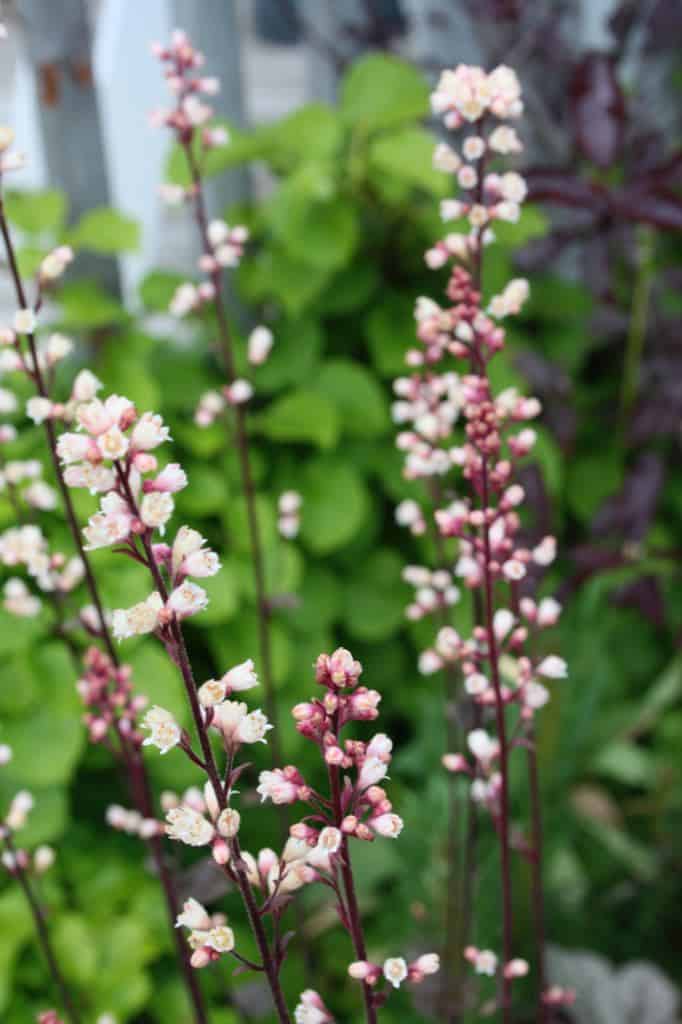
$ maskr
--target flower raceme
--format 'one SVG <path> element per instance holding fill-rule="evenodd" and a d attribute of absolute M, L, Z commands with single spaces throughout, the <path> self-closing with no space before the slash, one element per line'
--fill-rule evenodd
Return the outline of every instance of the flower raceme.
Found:
<path fill-rule="evenodd" d="M 549 536 L 530 546 L 520 540 L 520 508 L 526 496 L 515 476 L 520 461 L 533 450 L 538 433 L 528 424 L 541 413 L 540 403 L 509 388 L 493 394 L 487 366 L 505 344 L 504 320 L 521 312 L 531 292 L 527 280 L 515 277 L 498 293 L 484 300 L 481 287 L 484 250 L 495 241 L 495 222 L 517 222 L 528 189 L 521 175 L 498 164 L 523 148 L 516 130 L 508 122 L 524 112 L 520 86 L 514 71 L 502 65 L 488 74 L 481 68 L 461 65 L 443 72 L 431 98 L 433 110 L 451 131 L 464 129 L 460 148 L 439 142 L 434 153 L 434 167 L 455 177 L 460 195 L 441 202 L 441 220 L 457 224 L 424 255 L 428 268 L 439 269 L 454 261 L 447 286 L 447 306 L 423 296 L 415 304 L 417 346 L 407 351 L 408 374 L 395 381 L 394 420 L 399 426 L 397 446 L 404 454 L 405 479 L 425 481 L 429 501 L 404 500 L 396 509 L 396 521 L 419 536 L 430 529 L 438 535 L 442 563 L 435 567 L 408 565 L 403 576 L 416 592 L 406 614 L 412 621 L 434 615 L 439 623 L 432 645 L 422 652 L 418 662 L 422 674 L 457 671 L 466 697 L 475 708 L 467 740 L 468 755 L 452 752 L 443 755 L 444 768 L 470 779 L 470 798 L 489 810 L 500 839 L 503 904 L 504 956 L 467 947 L 463 953 L 479 973 L 502 974 L 500 1004 L 506 1022 L 510 1011 L 510 981 L 526 972 L 511 954 L 511 877 L 509 867 L 508 763 L 511 750 L 524 745 L 532 749 L 534 715 L 551 697 L 544 681 L 565 678 L 567 665 L 559 656 L 538 654 L 537 632 L 556 624 L 562 608 L 552 597 L 536 601 L 522 591 L 532 568 L 537 576 L 556 556 L 556 542 Z M 448 621 L 450 607 L 462 598 L 453 576 L 468 590 L 479 592 L 480 619 L 469 637 L 461 636 Z M 518 736 L 507 742 L 505 716 L 513 706 L 520 711 Z M 538 835 L 518 846 L 529 851 L 539 874 Z M 488 731 L 487 717 L 494 718 L 495 736 Z"/>

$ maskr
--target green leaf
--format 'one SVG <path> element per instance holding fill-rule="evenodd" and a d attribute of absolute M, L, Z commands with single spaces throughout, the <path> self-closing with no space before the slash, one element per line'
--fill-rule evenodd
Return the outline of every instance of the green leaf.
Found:
<path fill-rule="evenodd" d="M 379 641 L 391 635 L 404 622 L 404 611 L 409 595 L 409 589 L 401 581 L 402 560 L 394 551 L 383 549 L 372 554 L 362 565 L 362 572 L 356 574 L 346 587 L 344 595 L 344 621 L 350 632 L 360 640 Z"/>
<path fill-rule="evenodd" d="M 396 292 L 386 291 L 372 308 L 366 320 L 366 329 L 372 360 L 379 373 L 383 376 L 391 378 L 405 372 L 405 355 L 408 349 L 415 344 L 414 301 L 412 297 Z"/>
<path fill-rule="evenodd" d="M 157 704 L 172 712 L 179 721 L 185 724 L 189 719 L 188 703 L 179 670 L 173 663 L 158 642 L 154 639 L 147 639 L 130 654 L 126 653 L 126 662 L 130 664 L 133 670 L 134 685 L 136 693 L 146 696 L 151 704 Z"/>
<path fill-rule="evenodd" d="M 347 123 L 370 130 L 384 128 L 426 116 L 429 110 L 428 98 L 429 90 L 426 81 L 414 67 L 394 57 L 374 54 L 356 61 L 346 75 L 342 84 L 340 109 L 342 117 Z"/>
<path fill-rule="evenodd" d="M 62 310 L 64 325 L 67 329 L 94 329 L 125 321 L 128 315 L 122 305 L 114 299 L 94 280 L 82 280 L 65 282 L 58 295 Z"/>
<path fill-rule="evenodd" d="M 211 127 L 222 127 L 228 131 L 229 139 L 225 145 L 213 148 L 207 152 L 203 152 L 199 133 L 197 133 L 194 146 L 195 156 L 202 161 L 202 174 L 211 177 L 263 155 L 263 143 L 256 132 L 247 134 L 236 129 L 223 119 L 211 123 Z M 165 177 L 167 182 L 188 187 L 191 183 L 191 177 L 184 149 L 179 145 L 174 145 L 171 149 L 166 166 Z"/>
<path fill-rule="evenodd" d="M 109 254 L 136 250 L 139 246 L 140 230 L 136 221 L 113 209 L 106 207 L 100 207 L 87 211 L 79 221 L 67 234 L 67 241 L 76 248 L 81 248 L 103 254 Z"/>
<path fill-rule="evenodd" d="M 241 293 L 251 302 L 260 302 L 274 298 L 279 300 L 288 314 L 293 317 L 301 317 L 327 284 L 331 272 L 328 267 L 314 266 L 295 257 L 280 243 L 262 251 L 252 260 L 243 262 L 238 273 L 238 280 Z"/>
<path fill-rule="evenodd" d="M 279 170 L 285 170 L 296 167 L 302 161 L 328 161 L 334 158 L 343 141 L 343 130 L 336 111 L 329 106 L 319 103 L 311 103 L 273 125 L 264 126 L 255 133 L 254 143 L 260 148 L 260 155 Z"/>
<path fill-rule="evenodd" d="M 167 312 L 172 298 L 177 288 L 187 280 L 186 275 L 177 272 L 162 270 L 151 270 L 143 279 L 139 287 L 140 298 L 147 309 L 158 312 Z"/>
<path fill-rule="evenodd" d="M 98 946 L 94 932 L 84 916 L 74 913 L 61 915 L 52 927 L 52 940 L 54 944 L 57 960 L 67 979 L 82 985 L 87 985 L 94 980 L 97 970 Z"/>
<path fill-rule="evenodd" d="M 306 544 L 317 554 L 327 554 L 343 546 L 352 540 L 366 520 L 370 505 L 369 495 L 360 475 L 351 464 L 342 462 L 338 457 L 326 456 L 311 460 L 303 470 L 301 486 L 303 501 L 301 535 Z"/>
<path fill-rule="evenodd" d="M 371 438 L 380 436 L 386 432 L 390 423 L 386 396 L 371 373 L 365 367 L 349 361 L 339 359 L 324 363 L 317 376 L 316 387 L 336 404 L 339 411 L 343 430 L 349 435 L 364 438 Z"/>
<path fill-rule="evenodd" d="M 270 203 L 270 224 L 275 236 L 298 261 L 334 271 L 349 262 L 359 237 L 359 226 L 356 209 L 353 204 L 334 193 L 335 183 L 328 167 L 317 164 L 306 164 L 281 187 Z"/>
<path fill-rule="evenodd" d="M 67 202 L 64 193 L 56 190 L 48 189 L 40 191 L 22 191 L 12 190 L 5 195 L 5 206 L 9 220 L 19 228 L 29 234 L 35 235 L 45 232 L 57 233 L 65 221 Z"/>
<path fill-rule="evenodd" d="M 370 146 L 368 156 L 370 173 L 376 185 L 381 188 L 384 182 L 390 182 L 392 187 L 390 195 L 391 200 L 395 198 L 395 182 L 399 181 L 405 185 L 404 197 L 408 195 L 411 188 L 423 189 L 436 197 L 447 196 L 450 185 L 450 177 L 432 168 L 432 163 L 435 140 L 433 134 L 417 127 L 404 129 L 396 133 L 382 136 L 374 140 Z"/>
<path fill-rule="evenodd" d="M 634 786 L 645 786 L 651 784 L 655 776 L 655 769 L 650 752 L 638 747 L 634 743 L 622 742 L 613 742 L 600 751 L 593 763 L 592 768 L 598 774 L 612 779 L 618 782 Z"/>
<path fill-rule="evenodd" d="M 583 455 L 569 461 L 566 485 L 566 496 L 573 513 L 584 522 L 589 522 L 605 499 L 617 492 L 623 477 L 623 465 L 620 453 L 607 450 Z"/>
<path fill-rule="evenodd" d="M 284 320 L 276 326 L 275 342 L 267 362 L 255 370 L 256 387 L 259 393 L 263 391 L 274 391 L 312 378 L 316 371 L 324 341 L 321 324 L 312 319 Z"/>
<path fill-rule="evenodd" d="M 220 512 L 226 505 L 228 497 L 227 483 L 224 471 L 199 462 L 192 462 L 185 465 L 190 485 L 177 496 L 178 515 L 182 518 L 192 518 L 206 516 Z"/>
<path fill-rule="evenodd" d="M 339 431 L 339 418 L 335 405 L 325 396 L 315 391 L 300 390 L 294 391 L 274 400 L 268 409 L 254 421 L 264 435 L 277 442 L 308 442 L 323 448 L 331 448 L 336 442 Z"/>
<path fill-rule="evenodd" d="M 33 923 L 25 900 L 17 885 L 13 885 L 0 895 L 0 932 L 4 938 L 0 945 L 0 1011 L 8 1006 L 10 997 L 17 994 L 12 983 L 14 964 L 19 950 L 32 933 Z"/>

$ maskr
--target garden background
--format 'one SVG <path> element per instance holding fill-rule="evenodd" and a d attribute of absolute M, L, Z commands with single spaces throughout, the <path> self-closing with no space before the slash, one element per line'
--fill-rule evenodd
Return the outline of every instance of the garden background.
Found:
<path fill-rule="evenodd" d="M 233 280 L 233 320 L 242 343 L 252 322 L 266 322 L 275 333 L 274 353 L 258 373 L 258 395 L 250 423 L 274 623 L 274 666 L 283 723 L 289 707 L 309 693 L 316 654 L 344 643 L 364 663 L 366 683 L 384 692 L 385 726 L 396 741 L 392 800 L 408 824 L 399 844 L 357 858 L 370 946 L 379 950 L 408 934 L 428 944 L 441 926 L 447 831 L 441 680 L 418 675 L 417 657 L 431 633 L 404 618 L 411 591 L 400 579 L 404 563 L 426 561 L 427 545 L 395 525 L 394 506 L 414 492 L 403 480 L 390 413 L 391 385 L 413 340 L 415 296 L 440 296 L 444 279 L 424 269 L 423 252 L 441 234 L 438 205 L 449 184 L 430 164 L 435 130 L 428 117 L 429 82 L 441 65 L 506 62 L 518 69 L 526 97 L 524 166 L 532 200 L 518 225 L 504 225 L 486 263 L 486 287 L 496 291 L 518 266 L 531 283 L 531 299 L 512 329 L 494 381 L 537 394 L 545 406 L 535 456 L 525 471 L 529 539 L 557 533 L 561 556 L 541 585 L 566 605 L 556 644 L 571 669 L 540 722 L 540 757 L 545 807 L 547 913 L 554 979 L 577 986 L 576 1022 L 670 1024 L 678 1019 L 682 735 L 681 436 L 680 244 L 679 41 L 682 18 L 674 0 L 646 3 L 407 2 L 310 4 L 211 2 L 175 11 L 223 79 L 231 142 L 212 155 L 212 208 L 249 227 L 254 240 Z M 95 82 L 71 72 L 91 42 L 75 21 L 45 34 L 61 4 L 17 3 L 2 12 L 11 28 L 23 29 L 18 66 L 4 52 L 0 105 L 32 160 L 7 204 L 27 271 L 59 240 L 71 243 L 80 254 L 49 306 L 51 322 L 77 341 L 77 361 L 143 409 L 162 411 L 193 486 L 178 496 L 178 515 L 198 527 L 222 555 L 224 570 L 207 584 L 212 604 L 187 632 L 204 679 L 252 655 L 257 646 L 253 587 L 236 460 L 219 425 L 200 430 L 192 420 L 198 397 L 219 380 L 208 317 L 178 325 L 166 312 L 176 286 L 191 275 L 194 254 L 184 212 L 159 212 L 155 180 L 182 181 L 182 164 L 146 120 L 162 92 L 147 47 L 170 23 L 172 4 L 111 2 L 93 6 Z M 95 1012 L 113 1011 L 119 1021 L 184 1021 L 162 904 L 137 842 L 104 827 L 104 808 L 124 798 L 107 752 L 87 745 L 69 653 L 53 636 L 51 613 L 20 621 L 0 609 L 0 737 L 16 755 L 0 776 L 1 800 L 22 786 L 33 791 L 37 808 L 21 841 L 55 845 L 59 862 L 42 882 L 59 955 L 69 979 Z M 45 1004 L 46 976 L 31 944 L 31 922 L 13 885 L 0 889 L 0 1018 L 21 1024 Z M 140 689 L 184 719 L 187 713 L 174 670 L 153 644 L 142 641 L 125 650 Z M 339 987 L 345 968 L 344 939 L 319 894 L 306 895 L 322 993 Z M 484 835 L 475 909 L 479 945 L 497 941 L 499 909 L 493 835 Z M 108 606 L 126 605 L 146 594 L 142 571 L 96 552 Z M 300 537 L 288 542 L 276 530 L 276 496 L 292 488 L 304 496 Z M 147 761 L 155 787 L 179 789 L 196 781 L 188 762 L 154 756 Z M 384 1011 L 386 1022 L 428 1020 L 435 1008 L 427 986 Z M 519 867 L 516 914 L 519 952 L 530 942 L 528 883 Z M 11 458 L 42 457 L 40 430 L 23 425 Z M 216 878 L 195 866 L 182 877 L 194 896 L 216 896 Z M 290 723 L 281 738 L 290 760 L 308 766 L 308 752 Z M 56 547 L 70 548 L 58 511 L 40 517 Z M 241 1002 L 257 1020 L 261 996 L 257 985 L 235 981 Z M 230 974 L 222 970 L 204 977 L 216 1007 Z M 0 528 L 13 524 L 13 508 L 0 493 Z M 93 499 L 77 495 L 82 519 L 93 511 Z M 266 821 L 253 846 L 274 843 Z M 237 1018 L 226 1008 L 213 1019 L 228 1024 Z M 3 282 L 4 321 L 12 310 Z"/>

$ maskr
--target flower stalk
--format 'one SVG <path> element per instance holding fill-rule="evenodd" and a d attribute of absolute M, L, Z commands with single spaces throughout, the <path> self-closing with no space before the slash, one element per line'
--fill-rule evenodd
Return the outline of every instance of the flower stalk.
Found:
<path fill-rule="evenodd" d="M 89 596 L 95 611 L 94 628 L 113 664 L 119 668 L 118 655 L 110 633 L 96 579 L 85 547 L 70 493 L 58 454 L 55 420 L 48 414 L 43 421 L 48 450 L 61 496 L 69 530 L 81 563 Z M 196 1024 L 207 1024 L 208 1018 L 202 993 L 195 974 L 191 969 L 186 948 L 174 927 L 179 907 L 174 881 L 165 861 L 162 844 L 157 836 L 151 836 L 147 842 L 163 890 L 175 947 L 184 981 L 193 1010 Z M 153 798 L 144 763 L 136 750 L 117 729 L 120 757 L 133 795 L 144 819 L 153 818 Z M 31 327 L 25 334 L 30 360 L 21 355 L 19 342 L 15 343 L 21 366 L 33 382 L 38 398 L 52 408 L 53 404 L 42 368 L 35 337 L 35 316 L 42 303 L 40 278 Z M 1 175 L 0 177 L 0 227 L 16 297 L 20 310 L 26 312 L 31 309 L 17 262 L 15 249 L 5 210 Z"/>

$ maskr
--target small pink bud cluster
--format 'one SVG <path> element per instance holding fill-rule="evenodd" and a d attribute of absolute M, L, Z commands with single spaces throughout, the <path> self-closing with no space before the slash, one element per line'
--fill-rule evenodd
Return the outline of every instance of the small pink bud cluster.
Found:
<path fill-rule="evenodd" d="M 348 775 L 340 799 L 341 820 L 337 823 L 344 835 L 371 841 L 375 835 L 397 838 L 403 827 L 402 819 L 393 813 L 391 803 L 379 783 L 386 777 L 391 758 L 392 742 L 385 734 L 377 734 L 367 743 L 357 740 L 341 740 L 340 732 L 350 721 L 376 720 L 381 694 L 357 684 L 363 667 L 346 649 L 339 648 L 330 655 L 321 653 L 316 662 L 316 680 L 326 691 L 324 697 L 294 706 L 293 713 L 297 730 L 304 736 L 316 743 L 327 766 L 356 774 L 353 783 Z M 320 798 L 305 782 L 296 769 L 291 766 L 285 769 L 261 773 L 258 790 L 263 800 L 270 799 L 277 803 L 292 803 L 298 800 L 314 803 Z M 315 842 L 315 832 L 311 828 L 308 838 L 309 842 Z"/>
<path fill-rule="evenodd" d="M 159 110 L 152 115 L 152 124 L 165 125 L 173 129 L 180 139 L 192 141 L 196 130 L 202 128 L 201 139 L 204 148 L 210 148 L 227 142 L 226 132 L 213 130 L 205 127 L 213 116 L 213 110 L 201 97 L 217 95 L 220 85 L 218 78 L 203 76 L 199 73 L 204 63 L 204 56 L 193 47 L 186 33 L 180 29 L 173 31 L 169 45 L 153 44 L 152 53 L 166 66 L 165 75 L 169 90 L 178 100 L 173 110 Z"/>
<path fill-rule="evenodd" d="M 115 830 L 146 840 L 165 833 L 165 825 L 152 817 L 145 817 L 137 810 L 129 809 L 114 803 L 107 808 L 105 818 L 108 825 Z"/>
<path fill-rule="evenodd" d="M 138 715 L 146 706 L 148 700 L 143 696 L 135 696 L 131 681 L 133 672 L 128 665 L 116 666 L 108 655 L 92 645 L 84 654 L 84 673 L 75 685 L 86 710 L 83 720 L 92 743 L 107 743 L 112 731 L 121 738 L 139 748 L 143 740 L 136 724 Z"/>
<path fill-rule="evenodd" d="M 414 984 L 419 984 L 427 977 L 437 973 L 440 968 L 440 959 L 437 953 L 422 954 L 415 960 L 409 963 L 403 957 L 391 957 L 385 960 L 382 965 L 366 961 L 357 961 L 350 964 L 348 970 L 350 977 L 371 986 L 375 986 L 382 977 L 394 988 L 399 988 L 403 981 Z"/>

